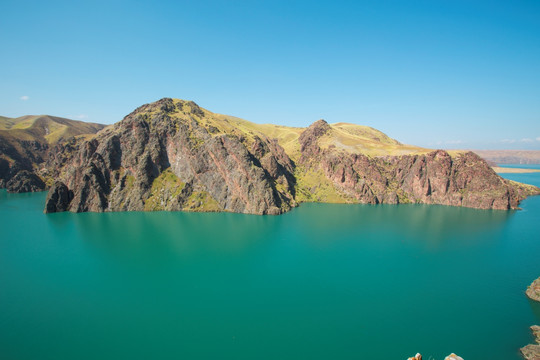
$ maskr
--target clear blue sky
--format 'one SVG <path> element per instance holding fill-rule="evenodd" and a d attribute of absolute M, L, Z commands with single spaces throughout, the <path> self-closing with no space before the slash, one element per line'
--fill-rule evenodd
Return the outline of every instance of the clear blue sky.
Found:
<path fill-rule="evenodd" d="M 442 148 L 505 148 L 540 149 L 540 0 L 476 1 L 445 0 L 407 1 L 115 1 L 23 1 L 0 0 L 0 115 L 13 117 L 29 114 L 48 114 L 103 123 L 117 122 L 139 105 L 167 97 L 189 99 L 212 111 L 238 116 L 258 123 L 275 123 L 293 126 L 306 126 L 320 118 L 333 122 L 350 122 L 372 126 L 405 143 Z"/>

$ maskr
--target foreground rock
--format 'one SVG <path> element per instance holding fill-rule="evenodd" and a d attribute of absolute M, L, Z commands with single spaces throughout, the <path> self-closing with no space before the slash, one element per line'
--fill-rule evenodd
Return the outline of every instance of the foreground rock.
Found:
<path fill-rule="evenodd" d="M 526 291 L 526 295 L 531 299 L 540 302 L 540 278 L 537 278 L 539 279 L 534 280 L 529 287 L 528 287 Z"/>
<path fill-rule="evenodd" d="M 464 360 L 463 358 L 453 353 L 444 358 L 446 359 L 444 360 Z M 408 360 L 422 360 L 422 355 L 419 353 L 418 353 L 413 357 L 409 357 Z"/>
<path fill-rule="evenodd" d="M 453 353 L 451 354 L 444 359 L 446 360 L 464 360 L 463 358 Z"/>
<path fill-rule="evenodd" d="M 322 119 L 305 129 L 253 124 L 246 121 L 209 112 L 193 102 L 166 98 L 153 103 L 141 106 L 118 123 L 102 131 L 90 140 L 81 140 L 57 146 L 47 162 L 47 167 L 59 181 L 50 191 L 45 212 L 71 211 L 75 212 L 179 210 L 202 211 L 225 211 L 256 214 L 280 214 L 305 201 L 380 204 L 415 203 L 438 204 L 488 209 L 516 209 L 520 201 L 530 195 L 540 193 L 538 188 L 505 180 L 496 174 L 486 162 L 474 153 L 461 153 L 453 157 L 441 150 L 431 152 L 405 146 L 374 129 L 347 124 L 330 125 Z M 367 156 L 365 150 L 383 149 L 410 155 Z"/>
<path fill-rule="evenodd" d="M 530 344 L 520 349 L 520 351 L 523 357 L 527 360 L 540 360 L 540 326 L 531 326 L 531 331 L 532 331 L 535 338 L 537 344 Z"/>

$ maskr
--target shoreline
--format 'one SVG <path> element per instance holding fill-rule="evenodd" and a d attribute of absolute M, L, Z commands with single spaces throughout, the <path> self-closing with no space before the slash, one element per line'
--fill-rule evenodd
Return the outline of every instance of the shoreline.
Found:
<path fill-rule="evenodd" d="M 497 174 L 506 173 L 536 173 L 540 172 L 540 170 L 539 169 L 521 168 L 511 168 L 507 167 L 493 166 L 492 168 Z"/>

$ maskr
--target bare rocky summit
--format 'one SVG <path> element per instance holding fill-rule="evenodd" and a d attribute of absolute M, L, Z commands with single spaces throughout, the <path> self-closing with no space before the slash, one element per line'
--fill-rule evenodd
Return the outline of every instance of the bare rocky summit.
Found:
<path fill-rule="evenodd" d="M 306 201 L 381 204 L 416 203 L 437 204 L 488 209 L 516 209 L 520 201 L 526 197 L 540 192 L 538 188 L 505 180 L 498 176 L 482 158 L 471 152 L 451 154 L 442 150 L 430 150 L 404 145 L 371 128 L 348 124 L 331 124 L 321 119 L 307 128 L 291 128 L 282 126 L 254 124 L 241 119 L 213 113 L 201 108 L 193 102 L 166 98 L 140 107 L 116 124 L 101 131 L 90 140 L 79 139 L 57 145 L 48 158 L 47 167 L 57 181 L 50 190 L 45 211 L 141 211 L 166 210 L 225 211 L 256 214 L 280 214 Z"/>

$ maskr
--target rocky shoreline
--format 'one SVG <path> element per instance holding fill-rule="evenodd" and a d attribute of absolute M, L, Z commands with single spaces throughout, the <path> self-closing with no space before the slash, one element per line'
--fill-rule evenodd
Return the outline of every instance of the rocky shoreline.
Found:
<path fill-rule="evenodd" d="M 540 302 L 540 277 L 539 277 L 531 283 L 528 287 L 526 291 L 526 295 L 532 300 Z"/>
<path fill-rule="evenodd" d="M 520 349 L 520 351 L 523 357 L 527 360 L 539 360 L 540 358 L 540 326 L 535 325 L 530 328 L 535 338 L 536 342 L 536 344 L 530 344 Z"/>

